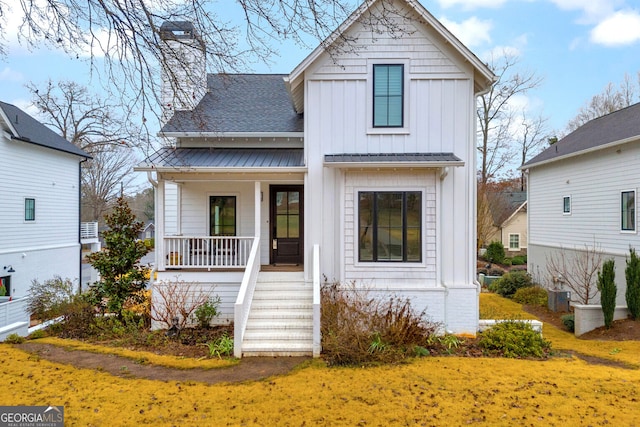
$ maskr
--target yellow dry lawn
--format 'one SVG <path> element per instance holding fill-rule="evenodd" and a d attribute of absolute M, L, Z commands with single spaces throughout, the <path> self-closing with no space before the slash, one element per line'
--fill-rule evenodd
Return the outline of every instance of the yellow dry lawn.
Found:
<path fill-rule="evenodd" d="M 539 426 L 608 425 L 625 426 L 640 425 L 640 370 L 588 364 L 572 357 L 556 358 L 545 361 L 454 357 L 424 358 L 404 365 L 373 368 L 327 368 L 318 360 L 287 375 L 263 381 L 236 384 L 212 385 L 117 378 L 105 373 L 53 363 L 29 355 L 8 345 L 0 345 L 2 405 L 64 405 L 66 425 L 97 426 L 108 425 L 201 426 L 237 425 L 292 426 L 415 425 L 440 426 L 476 424 L 491 426 Z M 585 343 L 583 352 L 638 364 L 624 357 L 626 352 L 640 354 L 640 343 L 608 343 L 604 345 Z M 526 317 L 518 307 L 510 301 L 483 295 L 480 300 L 483 307 L 492 306 L 495 314 Z M 545 325 L 545 337 L 551 340 L 555 348 L 570 348 L 581 344 L 579 340 Z"/>

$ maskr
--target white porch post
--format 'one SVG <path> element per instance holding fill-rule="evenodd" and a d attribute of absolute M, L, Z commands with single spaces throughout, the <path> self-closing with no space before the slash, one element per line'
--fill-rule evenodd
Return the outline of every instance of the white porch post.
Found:
<path fill-rule="evenodd" d="M 155 252 L 156 270 L 161 271 L 165 270 L 165 250 L 164 246 L 165 226 L 165 220 L 164 216 L 165 210 L 164 204 L 165 192 L 165 180 L 158 178 L 155 190 Z"/>
<path fill-rule="evenodd" d="M 255 222 L 254 227 L 254 236 L 258 238 L 260 237 L 261 223 L 261 204 L 262 200 L 261 189 L 261 182 L 257 181 L 255 183 L 254 197 L 255 201 L 254 212 L 254 218 Z"/>

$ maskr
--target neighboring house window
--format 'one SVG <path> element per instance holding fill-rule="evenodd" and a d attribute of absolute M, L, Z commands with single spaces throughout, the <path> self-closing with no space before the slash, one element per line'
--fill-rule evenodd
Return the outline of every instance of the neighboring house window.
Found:
<path fill-rule="evenodd" d="M 373 79 L 374 83 L 373 90 L 374 95 L 373 116 L 373 127 L 403 127 L 403 107 L 404 65 L 394 64 L 390 65 L 377 64 L 373 66 Z"/>
<path fill-rule="evenodd" d="M 35 199 L 31 198 L 25 198 L 25 221 L 35 221 Z"/>
<path fill-rule="evenodd" d="M 210 196 L 210 236 L 236 236 L 236 196 Z"/>
<path fill-rule="evenodd" d="M 621 231 L 635 231 L 635 190 L 630 191 L 625 191 L 621 192 Z"/>
<path fill-rule="evenodd" d="M 509 249 L 512 250 L 520 250 L 520 235 L 518 234 L 509 234 Z"/>
<path fill-rule="evenodd" d="M 571 196 L 564 196 L 563 199 L 563 214 L 570 214 L 571 212 Z"/>
<path fill-rule="evenodd" d="M 422 196 L 421 192 L 372 192 L 366 191 L 358 193 L 359 239 L 359 261 L 364 262 L 389 261 L 404 262 L 421 262 L 422 258 L 421 254 L 422 242 L 421 236 L 422 228 Z"/>

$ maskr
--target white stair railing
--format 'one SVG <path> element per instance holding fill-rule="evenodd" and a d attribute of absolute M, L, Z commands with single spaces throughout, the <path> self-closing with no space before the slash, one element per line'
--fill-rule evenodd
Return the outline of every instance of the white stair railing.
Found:
<path fill-rule="evenodd" d="M 313 245 L 313 263 L 312 267 L 313 291 L 313 357 L 320 357 L 321 351 L 321 313 L 320 270 L 320 252 L 319 245 Z"/>
<path fill-rule="evenodd" d="M 247 262 L 247 267 L 245 270 L 234 308 L 234 356 L 238 358 L 242 358 L 242 344 L 251 307 L 251 305 L 260 267 L 259 255 L 260 241 L 259 237 L 255 237 L 251 249 Z"/>

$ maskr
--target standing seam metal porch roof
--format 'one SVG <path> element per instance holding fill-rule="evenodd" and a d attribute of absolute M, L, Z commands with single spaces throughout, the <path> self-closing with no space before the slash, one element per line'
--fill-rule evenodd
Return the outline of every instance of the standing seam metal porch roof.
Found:
<path fill-rule="evenodd" d="M 238 168 L 262 168 L 266 169 L 281 168 L 305 168 L 303 149 L 282 149 L 274 148 L 270 149 L 240 148 L 162 148 L 148 158 L 145 163 L 138 165 L 137 170 L 172 168 L 207 168 L 211 169 Z"/>
<path fill-rule="evenodd" d="M 371 166 L 381 166 L 385 165 L 390 167 L 407 165 L 418 166 L 422 165 L 426 167 L 463 166 L 464 162 L 452 153 L 352 153 L 350 154 L 329 154 L 324 156 L 325 165 L 338 167 L 341 166 L 360 166 L 364 167 Z"/>

